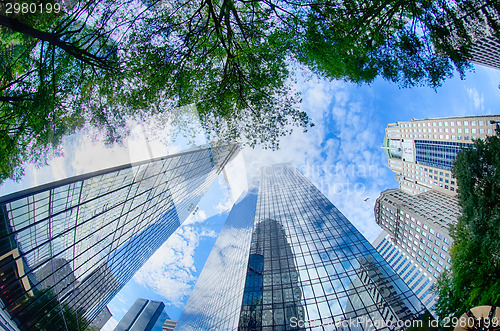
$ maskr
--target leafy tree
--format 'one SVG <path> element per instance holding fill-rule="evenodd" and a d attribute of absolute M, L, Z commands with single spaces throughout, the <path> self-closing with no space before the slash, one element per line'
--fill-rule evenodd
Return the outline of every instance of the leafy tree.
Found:
<path fill-rule="evenodd" d="M 452 227 L 450 234 L 454 240 L 450 255 L 452 263 L 451 271 L 443 273 L 440 277 L 436 286 L 439 296 L 436 309 L 441 318 L 451 315 L 459 316 L 469 309 L 479 305 L 500 305 L 500 155 L 500 138 L 496 136 L 487 137 L 486 141 L 480 140 L 474 141 L 474 148 L 468 148 L 459 153 L 453 167 L 453 176 L 457 179 L 458 187 L 458 196 L 462 210 L 462 214 L 456 226 Z"/>
<path fill-rule="evenodd" d="M 50 290 L 45 289 L 40 291 L 35 291 L 33 296 L 28 296 L 21 305 L 18 313 L 14 313 L 14 318 L 19 321 L 19 325 L 22 329 L 31 330 L 47 331 L 86 330 L 90 322 L 79 313 L 71 308 L 68 304 L 59 302 L 56 295 Z"/>
<path fill-rule="evenodd" d="M 470 0 L 465 0 L 449 2 L 440 0 L 433 3 L 434 9 L 428 12 L 425 19 L 430 31 L 430 35 L 433 41 L 436 53 L 448 57 L 455 63 L 459 63 L 471 58 L 471 51 L 475 43 L 487 37 L 500 39 L 500 22 L 499 18 L 500 8 L 500 3 L 496 0 L 486 0 L 482 1 Z"/>
<path fill-rule="evenodd" d="M 87 4 L 73 8 L 69 13 L 52 11 L 39 15 L 15 13 L 8 16 L 0 15 L 0 52 L 4 54 L 0 63 L 0 182 L 7 178 L 20 179 L 23 173 L 22 162 L 29 161 L 41 164 L 56 153 L 63 136 L 69 134 L 82 127 L 87 119 L 103 126 L 103 121 L 98 110 L 83 109 L 82 105 L 85 101 L 85 91 L 99 78 L 114 70 L 116 53 L 110 41 L 110 31 L 103 32 L 103 25 L 106 20 L 101 21 L 101 27 L 92 27 L 82 23 L 82 19 L 88 19 L 93 8 Z"/>
<path fill-rule="evenodd" d="M 200 0 L 193 1 L 130 0 L 81 0 L 58 14 L 0 16 L 1 52 L 8 55 L 0 64 L 0 145 L 2 149 L 0 164 L 0 180 L 22 177 L 22 162 L 43 160 L 60 145 L 62 137 L 81 128 L 87 123 L 106 131 L 108 144 L 119 141 L 127 134 L 124 124 L 129 117 L 143 120 L 154 114 L 176 119 L 180 109 L 196 108 L 207 137 L 214 140 L 236 140 L 252 146 L 260 144 L 267 148 L 279 148 L 279 137 L 290 133 L 295 126 L 306 131 L 311 124 L 307 114 L 300 110 L 300 97 L 294 89 L 294 67 L 304 64 L 324 77 L 361 83 L 372 82 L 379 75 L 402 86 L 427 85 L 436 88 L 457 69 L 462 76 L 467 68 L 470 45 L 477 36 L 498 31 L 498 1 L 486 0 L 484 5 L 472 0 L 435 0 L 431 1 L 389 0 L 370 2 L 359 0 L 313 0 L 306 2 L 291 0 Z"/>
<path fill-rule="evenodd" d="M 81 1 L 67 13 L 37 21 L 24 16 L 11 18 L 0 17 L 1 33 L 13 42 L 1 44 L 11 57 L 4 65 L 4 73 L 0 87 L 1 117 L 0 123 L 2 152 L 0 164 L 0 181 L 9 178 L 19 179 L 23 175 L 22 162 L 43 160 L 50 150 L 56 151 L 63 136 L 74 132 L 86 123 L 106 129 L 109 144 L 120 140 L 126 133 L 122 129 L 127 118 L 133 117 L 142 119 L 152 114 L 174 114 L 178 108 L 195 104 L 209 139 L 242 140 L 253 146 L 259 143 L 277 149 L 279 137 L 289 133 L 294 125 L 306 128 L 310 125 L 307 115 L 298 108 L 299 97 L 292 89 L 293 78 L 287 68 L 288 48 L 282 46 L 288 41 L 283 31 L 270 27 L 271 6 L 241 1 L 164 2 L 158 1 L 141 3 L 125 1 Z"/>
<path fill-rule="evenodd" d="M 448 1 L 444 0 L 426 1 L 400 1 L 388 0 L 372 2 L 357 0 L 344 0 L 342 1 L 323 1 L 311 5 L 305 37 L 301 47 L 300 60 L 325 77 L 341 79 L 357 83 L 372 82 L 378 75 L 389 81 L 398 83 L 401 87 L 423 86 L 427 85 L 435 89 L 441 85 L 445 79 L 451 77 L 455 68 L 462 77 L 469 66 L 470 50 L 473 40 L 479 36 L 478 26 L 485 26 L 493 33 L 498 30 L 499 21 L 495 17 L 500 11 L 498 2 L 487 1 L 479 6 L 478 1 L 470 0 Z"/>
<path fill-rule="evenodd" d="M 134 31 L 125 63 L 126 73 L 118 85 L 123 87 L 128 82 L 126 89 L 113 94 L 121 95 L 120 104 L 131 109 L 148 108 L 158 100 L 169 100 L 160 111 L 173 110 L 190 105 L 195 105 L 200 117 L 202 125 L 209 139 L 239 140 L 253 146 L 261 143 L 264 147 L 277 148 L 279 137 L 289 133 L 294 125 L 307 129 L 310 120 L 298 107 L 299 98 L 292 88 L 293 77 L 288 68 L 290 57 L 290 34 L 273 22 L 275 14 L 271 5 L 265 2 L 256 2 L 225 0 L 221 1 L 203 0 L 195 2 L 173 1 L 147 16 Z M 144 77 L 139 81 L 134 78 L 139 76 Z"/>

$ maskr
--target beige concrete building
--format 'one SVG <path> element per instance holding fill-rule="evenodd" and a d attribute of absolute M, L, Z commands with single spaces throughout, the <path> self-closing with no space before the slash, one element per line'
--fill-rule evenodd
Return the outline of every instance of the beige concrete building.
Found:
<path fill-rule="evenodd" d="M 474 63 L 482 65 L 496 69 L 500 69 L 500 40 L 494 36 L 488 36 L 475 42 L 472 46 L 470 51 L 471 57 L 470 61 Z"/>
<path fill-rule="evenodd" d="M 460 208 L 456 197 L 433 190 L 415 195 L 409 194 L 399 189 L 390 189 L 383 192 L 376 202 L 374 211 L 377 224 L 383 228 L 384 232 L 374 241 L 373 245 L 432 313 L 437 296 L 429 290 L 442 272 L 450 268 L 450 248 L 453 241 L 449 234 L 449 226 L 456 223 L 460 213 Z"/>
<path fill-rule="evenodd" d="M 453 117 L 424 119 L 413 119 L 409 121 L 392 123 L 388 124 L 382 147 L 388 159 L 389 168 L 396 173 L 396 179 L 401 190 L 413 195 L 419 194 L 432 189 L 450 195 L 456 195 L 457 184 L 451 173 L 452 166 L 458 152 L 464 147 L 470 146 L 474 139 L 483 139 L 487 136 L 495 134 L 496 124 L 490 121 L 500 121 L 500 115 L 483 115 L 479 116 Z"/>
<path fill-rule="evenodd" d="M 375 204 L 375 214 L 376 222 L 389 234 L 393 237 L 393 242 L 425 269 L 435 278 L 445 269 L 449 268 L 449 249 L 453 241 L 448 233 L 450 224 L 455 224 L 460 214 L 460 209 L 457 198 L 437 191 L 432 190 L 418 195 L 410 195 L 399 189 L 390 189 L 381 193 Z"/>
<path fill-rule="evenodd" d="M 441 273 L 450 268 L 450 257 L 449 252 L 453 241 L 449 234 L 449 225 L 457 223 L 460 212 L 460 208 L 456 197 L 457 189 L 457 182 L 452 176 L 452 167 L 457 155 L 463 147 L 471 146 L 475 139 L 485 139 L 488 135 L 496 134 L 496 122 L 500 121 L 500 115 L 477 116 L 418 119 L 388 124 L 385 133 L 383 148 L 388 160 L 389 168 L 396 173 L 399 189 L 390 189 L 383 192 L 377 200 L 374 209 L 376 221 L 384 231 L 372 244 L 432 313 L 437 297 L 430 289 Z"/>
<path fill-rule="evenodd" d="M 454 49 L 458 51 L 464 47 L 468 47 L 468 52 L 467 57 L 470 62 L 496 69 L 500 69 L 500 36 L 494 25 L 499 23 L 498 10 L 494 8 L 492 1 L 488 6 L 486 1 L 477 0 L 474 5 L 475 9 L 468 6 L 473 5 L 472 1 L 467 4 L 465 8 L 459 9 L 461 6 L 456 7 L 450 14 L 445 14 L 445 16 L 449 16 L 446 20 L 450 34 L 442 34 L 438 36 L 438 40 L 434 40 L 435 45 L 444 44 L 452 45 Z M 465 39 L 459 35 L 458 31 L 465 32 L 469 38 Z"/>

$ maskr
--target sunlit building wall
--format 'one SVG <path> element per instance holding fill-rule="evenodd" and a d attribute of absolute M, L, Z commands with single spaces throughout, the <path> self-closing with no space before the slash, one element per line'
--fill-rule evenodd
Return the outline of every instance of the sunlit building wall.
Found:
<path fill-rule="evenodd" d="M 432 312 L 437 298 L 435 293 L 431 291 L 432 286 L 435 282 L 434 278 L 419 264 L 415 262 L 415 258 L 413 258 L 406 252 L 397 246 L 392 240 L 390 235 L 383 231 L 376 239 L 373 243 L 373 245 L 380 253 L 388 263 L 400 276 L 407 284 L 426 307 Z"/>
<path fill-rule="evenodd" d="M 457 183 L 451 172 L 452 166 L 458 152 L 464 147 L 471 146 L 474 139 L 483 139 L 487 136 L 495 134 L 496 125 L 489 121 L 500 121 L 500 115 L 482 115 L 480 116 L 452 117 L 425 119 L 412 119 L 411 121 L 390 123 L 385 130 L 385 135 L 382 147 L 388 159 L 388 165 L 391 170 L 396 173 L 396 179 L 399 184 L 399 188 L 410 194 L 418 194 L 433 189 L 437 191 L 451 195 L 456 195 Z"/>
<path fill-rule="evenodd" d="M 163 302 L 138 298 L 122 318 L 113 331 L 163 331 L 163 325 L 166 320 L 170 318 L 164 309 L 165 305 Z"/>
<path fill-rule="evenodd" d="M 469 1 L 467 5 L 474 5 L 475 10 L 471 11 L 471 8 L 467 8 L 464 12 L 459 11 L 460 6 L 451 11 L 448 19 L 446 20 L 450 33 L 442 34 L 436 34 L 437 40 L 433 41 L 438 44 L 444 43 L 452 46 L 455 50 L 460 50 L 467 44 L 468 57 L 468 61 L 481 65 L 496 69 L 500 69 L 500 36 L 496 28 L 500 23 L 500 19 L 495 8 L 494 2 L 475 0 L 477 1 Z M 468 38 L 464 39 L 460 37 L 458 31 L 465 32 Z M 457 21 L 460 22 L 459 26 L 455 25 Z"/>
<path fill-rule="evenodd" d="M 67 179 L 9 195 L 0 198 L 0 297 L 3 305 L 2 316 L 9 316 L 21 330 L 51 330 L 55 329 L 82 330 L 104 309 L 106 305 L 134 274 L 180 225 L 192 211 L 226 164 L 239 149 L 238 145 L 232 144 L 199 149 L 164 157 L 117 167 Z"/>
<path fill-rule="evenodd" d="M 258 191 L 254 189 L 242 196 L 232 209 L 180 318 L 176 330 L 303 330 L 323 326 L 327 329 L 349 330 L 349 327 L 360 330 L 393 329 L 398 321 L 411 321 L 425 311 L 424 306 L 380 255 L 350 222 L 342 215 L 328 199 L 295 168 L 288 164 L 262 168 Z"/>
<path fill-rule="evenodd" d="M 376 221 L 385 231 L 372 243 L 379 252 L 418 296 L 430 311 L 432 312 L 436 297 L 430 293 L 429 287 L 434 284 L 441 273 L 450 269 L 450 251 L 453 241 L 449 233 L 449 226 L 457 223 L 460 215 L 460 207 L 456 197 L 433 190 L 415 195 L 409 194 L 399 189 L 390 189 L 381 193 L 375 204 L 374 212 Z"/>
<path fill-rule="evenodd" d="M 470 50 L 471 62 L 475 63 L 496 69 L 500 69 L 500 41 L 497 37 L 493 36 L 488 36 L 476 41 L 472 46 Z"/>

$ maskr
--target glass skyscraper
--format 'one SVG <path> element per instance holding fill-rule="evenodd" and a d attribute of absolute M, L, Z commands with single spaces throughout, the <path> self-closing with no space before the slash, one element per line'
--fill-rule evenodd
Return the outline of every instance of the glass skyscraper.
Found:
<path fill-rule="evenodd" d="M 113 331 L 163 331 L 162 328 L 164 322 L 170 318 L 164 309 L 165 305 L 163 302 L 138 298 L 123 317 Z"/>
<path fill-rule="evenodd" d="M 405 282 L 428 309 L 432 314 L 437 297 L 436 293 L 432 292 L 432 287 L 435 282 L 431 275 L 411 258 L 411 255 L 407 254 L 393 242 L 390 235 L 383 231 L 376 239 L 373 243 L 373 245 L 380 253 L 389 264 L 401 277 Z"/>
<path fill-rule="evenodd" d="M 419 317 L 425 310 L 423 305 L 381 256 L 349 221 L 342 215 L 330 201 L 295 168 L 288 163 L 262 168 L 259 186 L 244 194 L 234 205 L 178 322 L 176 330 L 333 330 L 354 330 L 395 329 Z"/>
<path fill-rule="evenodd" d="M 145 262 L 187 218 L 227 163 L 239 149 L 238 145 L 230 144 L 204 148 L 109 169 L 67 179 L 9 195 L 0 198 L 0 323 L 10 330 L 83 330 L 105 308 L 107 304 Z"/>

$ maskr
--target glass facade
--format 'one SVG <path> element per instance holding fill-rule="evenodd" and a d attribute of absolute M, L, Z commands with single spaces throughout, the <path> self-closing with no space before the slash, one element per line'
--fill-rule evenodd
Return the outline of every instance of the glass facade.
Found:
<path fill-rule="evenodd" d="M 435 283 L 429 272 L 429 274 L 416 263 L 411 255 L 406 253 L 394 243 L 390 236 L 384 230 L 374 242 L 373 245 L 395 271 L 400 275 L 403 280 L 412 290 L 427 308 L 430 312 L 434 314 L 433 309 L 437 298 L 437 294 L 431 291 L 432 285 Z"/>
<path fill-rule="evenodd" d="M 461 149 L 471 145 L 470 144 L 457 142 L 445 141 L 437 141 L 415 140 L 416 160 L 417 164 L 420 164 L 441 169 L 448 170 L 452 170 L 453 163 Z"/>
<path fill-rule="evenodd" d="M 201 149 L 141 162 L 117 167 L 60 181 L 0 198 L 0 299 L 3 305 L 3 315 L 9 315 L 21 330 L 84 330 L 87 326 L 144 263 L 184 221 L 219 174 L 224 166 L 238 150 L 238 145 L 225 145 Z"/>
<path fill-rule="evenodd" d="M 293 252 L 287 238 L 283 225 L 272 219 L 264 219 L 256 225 L 252 238 L 252 244 L 249 257 L 239 324 L 239 330 L 250 330 L 261 329 L 265 326 L 275 324 L 286 325 L 293 317 L 304 321 L 304 309 L 301 303 L 302 294 L 298 281 L 298 271 L 295 265 Z"/>
<path fill-rule="evenodd" d="M 139 297 L 123 317 L 113 331 L 162 331 L 163 323 L 169 318 L 168 314 L 164 311 L 165 306 L 163 302 L 143 299 Z"/>
<path fill-rule="evenodd" d="M 253 189 L 241 197 L 234 205 L 221 231 L 202 271 L 194 289 L 179 319 L 176 330 L 237 330 L 245 281 L 247 277 L 247 263 L 250 251 L 257 196 L 257 190 Z"/>
<path fill-rule="evenodd" d="M 228 223 L 239 223 L 241 233 L 222 230 L 223 242 L 219 237 L 177 325 L 178 330 L 330 330 L 336 328 L 340 330 L 354 330 L 395 329 L 398 322 L 411 321 L 425 311 L 424 307 L 408 287 L 373 247 L 321 192 L 291 165 L 284 164 L 262 168 L 259 188 L 256 201 L 249 199 L 255 192 L 241 199 L 248 202 L 244 211 L 236 204 L 228 218 Z M 220 263 L 221 256 L 225 256 L 226 264 Z"/>

